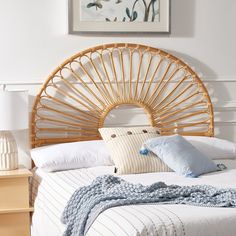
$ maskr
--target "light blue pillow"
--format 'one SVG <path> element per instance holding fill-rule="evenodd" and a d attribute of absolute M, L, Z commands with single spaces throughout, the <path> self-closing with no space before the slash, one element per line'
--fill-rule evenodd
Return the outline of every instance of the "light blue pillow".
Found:
<path fill-rule="evenodd" d="M 140 151 L 141 154 L 146 155 L 149 150 L 155 154 L 173 170 L 180 175 L 184 175 L 186 177 L 197 177 L 202 174 L 211 172 L 219 170 L 216 164 L 206 156 L 199 151 L 190 143 L 181 136 L 179 135 L 175 135 L 173 136 L 163 136 L 147 140 L 143 145 Z"/>

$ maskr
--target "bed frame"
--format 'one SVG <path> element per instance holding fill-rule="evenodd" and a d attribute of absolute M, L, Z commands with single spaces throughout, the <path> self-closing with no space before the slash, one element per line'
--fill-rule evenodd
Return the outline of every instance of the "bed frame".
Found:
<path fill-rule="evenodd" d="M 181 60 L 170 54 L 159 49 L 143 45 L 123 43 L 114 44 L 100 45 L 83 51 L 69 58 L 54 71 L 45 82 L 35 100 L 32 113 L 31 132 L 31 143 L 33 147 L 56 143 L 100 139 L 98 128 L 103 127 L 106 119 L 111 110 L 126 104 L 143 108 L 149 119 L 150 125 L 158 127 L 164 135 L 178 133 L 182 135 L 214 136 L 214 121 L 212 103 L 206 88 L 195 72 Z"/>

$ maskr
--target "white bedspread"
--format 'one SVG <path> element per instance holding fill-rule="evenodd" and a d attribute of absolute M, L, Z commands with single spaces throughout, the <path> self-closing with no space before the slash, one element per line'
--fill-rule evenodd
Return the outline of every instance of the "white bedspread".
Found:
<path fill-rule="evenodd" d="M 87 236 L 155 236 L 159 235 L 172 236 L 179 236 L 183 235 L 192 236 L 236 236 L 236 208 L 210 208 L 181 205 L 161 205 L 134 205 L 111 208 L 100 214 L 89 230 Z M 61 215 L 66 204 L 70 197 L 76 189 L 82 186 L 87 185 L 95 178 L 100 175 L 113 173 L 114 167 L 96 167 L 92 168 L 66 171 L 51 173 L 46 173 L 39 169 L 36 170 L 32 182 L 32 199 L 35 209 L 32 220 L 32 236 L 57 236 L 62 235 L 65 227 L 60 221 Z M 220 187 L 227 187 L 236 188 L 236 160 L 216 161 L 219 163 L 224 163 L 230 168 L 226 170 L 205 175 L 198 178 L 186 178 L 179 176 L 172 172 L 164 173 L 151 173 L 135 175 L 123 175 L 121 177 L 133 183 L 152 184 L 153 182 L 162 181 L 168 184 L 189 185 L 205 184 Z"/>

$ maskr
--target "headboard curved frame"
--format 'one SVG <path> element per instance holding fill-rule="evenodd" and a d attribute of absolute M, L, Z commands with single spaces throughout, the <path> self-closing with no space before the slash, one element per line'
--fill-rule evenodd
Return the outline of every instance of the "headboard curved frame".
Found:
<path fill-rule="evenodd" d="M 98 128 L 103 127 L 106 117 L 112 109 L 124 104 L 130 104 L 144 109 L 148 116 L 151 125 L 159 127 L 163 134 L 172 134 L 214 136 L 214 121 L 212 103 L 206 88 L 195 72 L 181 60 L 170 54 L 159 49 L 143 45 L 135 44 L 117 43 L 97 46 L 78 53 L 67 60 L 56 69 L 45 82 L 35 100 L 32 113 L 31 142 L 34 147 L 55 143 L 99 139 Z"/>

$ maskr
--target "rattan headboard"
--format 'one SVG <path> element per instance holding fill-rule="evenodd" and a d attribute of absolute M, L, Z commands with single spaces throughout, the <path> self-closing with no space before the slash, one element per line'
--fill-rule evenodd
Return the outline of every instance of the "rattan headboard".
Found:
<path fill-rule="evenodd" d="M 71 57 L 62 64 L 49 76 L 35 100 L 32 113 L 32 120 L 31 135 L 32 147 L 55 143 L 67 142 L 79 140 L 88 140 L 99 139 L 98 128 L 103 126 L 108 113 L 113 109 L 123 104 L 131 104 L 143 108 L 147 114 L 151 125 L 159 127 L 163 134 L 169 134 L 178 133 L 184 135 L 194 135 L 213 136 L 214 132 L 214 121 L 212 105 L 209 95 L 203 83 L 192 69 L 181 60 L 161 50 L 143 45 L 118 43 L 116 44 L 100 45 L 81 52 Z"/>

